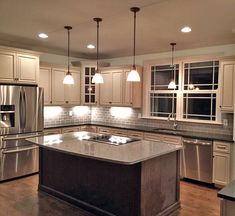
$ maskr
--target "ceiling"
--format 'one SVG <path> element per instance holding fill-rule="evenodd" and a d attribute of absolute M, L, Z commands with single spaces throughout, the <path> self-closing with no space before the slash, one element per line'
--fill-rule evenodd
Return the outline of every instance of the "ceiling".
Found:
<path fill-rule="evenodd" d="M 176 50 L 188 49 L 200 47 L 235 43 L 235 0 L 53 0 L 42 0 L 38 1 L 30 0 L 0 0 L 0 44 L 46 52 L 66 55 L 67 41 L 67 33 L 63 28 L 64 24 L 73 26 L 71 33 L 71 52 L 74 57 L 90 58 L 94 58 L 96 50 L 89 50 L 86 48 L 87 44 L 96 43 L 96 24 L 93 20 L 94 17 L 102 17 L 103 21 L 100 25 L 100 50 L 102 58 L 109 58 L 132 55 L 133 39 L 133 14 L 128 9 L 133 6 L 137 6 L 142 9 L 137 15 L 137 54 L 145 54 L 168 51 L 171 49 L 169 43 L 173 41 L 177 43 Z M 180 29 L 187 25 L 192 28 L 192 32 L 187 34 L 180 33 Z M 37 37 L 38 32 L 44 32 L 49 35 L 49 39 L 42 39 Z"/>

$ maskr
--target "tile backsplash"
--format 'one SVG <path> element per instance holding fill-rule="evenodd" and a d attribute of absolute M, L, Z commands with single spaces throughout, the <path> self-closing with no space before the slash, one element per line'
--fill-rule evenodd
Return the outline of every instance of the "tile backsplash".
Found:
<path fill-rule="evenodd" d="M 61 107 L 56 111 L 51 108 L 51 110 L 47 107 L 45 107 L 44 114 L 44 126 L 47 127 L 59 125 L 66 125 L 79 123 L 86 122 L 101 122 L 117 124 L 122 125 L 137 125 L 153 127 L 160 128 L 173 128 L 173 122 L 171 121 L 159 120 L 140 118 L 141 110 L 139 109 L 126 108 L 106 107 L 96 107 L 78 106 L 71 108 L 65 108 Z M 218 124 L 207 124 L 187 122 L 177 122 L 178 126 L 178 129 L 183 130 L 197 132 L 214 133 L 219 134 L 232 135 L 233 131 L 233 114 L 223 114 L 221 118 L 229 120 L 227 126 L 222 125 Z"/>

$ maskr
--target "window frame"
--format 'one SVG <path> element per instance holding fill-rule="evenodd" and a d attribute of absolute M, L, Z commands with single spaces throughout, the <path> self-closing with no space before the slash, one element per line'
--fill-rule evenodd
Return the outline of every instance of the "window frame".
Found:
<path fill-rule="evenodd" d="M 148 61 L 144 62 L 144 66 L 143 89 L 143 102 L 142 117 L 144 118 L 162 120 L 169 120 L 165 117 L 158 117 L 150 115 L 150 93 L 176 93 L 177 102 L 176 103 L 176 119 L 177 121 L 197 123 L 222 124 L 221 119 L 221 114 L 219 106 L 220 106 L 220 69 L 221 59 L 217 56 L 201 56 L 197 57 L 189 58 L 191 57 L 179 58 L 175 58 L 175 64 L 179 64 L 179 86 L 178 90 L 161 90 L 151 91 L 151 66 L 169 65 L 172 59 L 166 59 L 155 61 Z M 184 76 L 185 71 L 184 64 L 188 63 L 205 62 L 208 61 L 219 61 L 218 78 L 218 90 L 200 90 L 196 92 L 193 90 L 184 90 Z M 205 93 L 209 94 L 216 93 L 216 105 L 215 110 L 216 114 L 215 120 L 187 119 L 183 118 L 184 99 L 183 97 L 184 93 Z"/>

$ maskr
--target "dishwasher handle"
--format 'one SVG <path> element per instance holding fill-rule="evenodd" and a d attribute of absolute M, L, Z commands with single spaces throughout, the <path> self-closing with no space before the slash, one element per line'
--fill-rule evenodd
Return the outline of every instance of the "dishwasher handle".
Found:
<path fill-rule="evenodd" d="M 199 140 L 195 139 L 196 140 L 189 140 L 185 139 L 184 138 L 183 143 L 190 144 L 198 145 L 211 146 L 212 144 L 212 142 L 208 141 Z"/>
<path fill-rule="evenodd" d="M 21 136 L 16 136 L 18 135 L 14 136 L 11 136 L 7 137 L 7 136 L 2 138 L 2 141 L 11 141 L 25 139 L 32 138 L 44 135 L 41 133 L 36 133 L 38 134 L 33 134 Z"/>
<path fill-rule="evenodd" d="M 1 153 L 3 154 L 18 153 L 26 151 L 33 150 L 39 148 L 36 146 L 32 146 L 34 147 L 28 147 L 19 149 L 11 150 L 5 150 Z"/>

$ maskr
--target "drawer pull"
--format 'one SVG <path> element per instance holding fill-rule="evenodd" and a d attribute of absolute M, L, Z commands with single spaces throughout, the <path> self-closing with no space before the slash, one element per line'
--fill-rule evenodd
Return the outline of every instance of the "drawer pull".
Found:
<path fill-rule="evenodd" d="M 217 146 L 218 149 L 226 149 L 226 146 Z"/>

